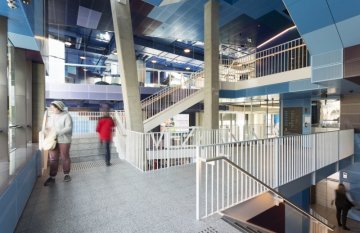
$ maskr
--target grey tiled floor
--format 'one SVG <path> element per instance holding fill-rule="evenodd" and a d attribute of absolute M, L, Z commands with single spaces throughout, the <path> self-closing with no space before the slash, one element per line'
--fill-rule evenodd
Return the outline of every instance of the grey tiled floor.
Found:
<path fill-rule="evenodd" d="M 54 186 L 44 187 L 43 183 L 46 177 L 39 178 L 19 222 L 15 232 L 53 233 L 98 232 L 192 232 L 223 232 L 227 233 L 239 232 L 223 221 L 217 214 L 205 220 L 196 221 L 195 216 L 195 166 L 181 167 L 150 173 L 141 173 L 126 162 L 122 161 L 111 167 L 100 166 L 71 172 L 72 181 L 68 183 L 62 182 L 62 174 L 58 173 Z"/>

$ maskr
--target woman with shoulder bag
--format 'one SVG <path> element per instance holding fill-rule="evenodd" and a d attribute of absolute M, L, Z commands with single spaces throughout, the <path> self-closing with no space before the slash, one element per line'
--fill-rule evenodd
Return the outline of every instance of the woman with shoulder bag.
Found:
<path fill-rule="evenodd" d="M 56 145 L 54 149 L 49 150 L 50 164 L 50 174 L 49 178 L 45 181 L 44 186 L 47 186 L 55 182 L 55 178 L 57 174 L 59 161 L 59 155 L 62 159 L 63 170 L 64 174 L 64 181 L 67 182 L 71 181 L 70 172 L 71 161 L 70 158 L 69 153 L 72 137 L 72 129 L 73 125 L 71 116 L 68 112 L 64 110 L 65 106 L 63 102 L 59 101 L 52 101 L 51 105 L 49 110 L 52 114 L 47 124 L 46 129 L 47 132 L 50 132 L 56 135 Z"/>

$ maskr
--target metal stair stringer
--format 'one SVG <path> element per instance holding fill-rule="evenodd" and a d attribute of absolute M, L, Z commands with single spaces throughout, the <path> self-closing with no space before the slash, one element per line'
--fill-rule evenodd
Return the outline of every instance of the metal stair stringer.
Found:
<path fill-rule="evenodd" d="M 153 116 L 145 120 L 144 121 L 144 132 L 147 132 L 156 127 L 165 121 L 178 114 L 184 111 L 194 105 L 204 100 L 204 89 L 200 89 L 200 90 L 178 102 L 160 112 Z"/>

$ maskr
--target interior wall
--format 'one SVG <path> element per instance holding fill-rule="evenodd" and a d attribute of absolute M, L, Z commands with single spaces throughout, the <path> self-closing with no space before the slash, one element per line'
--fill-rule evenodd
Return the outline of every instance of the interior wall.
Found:
<path fill-rule="evenodd" d="M 350 95 L 344 95 L 340 100 L 340 129 L 350 129 L 354 128 L 355 129 L 355 133 L 360 133 L 360 94 L 354 94 Z"/>

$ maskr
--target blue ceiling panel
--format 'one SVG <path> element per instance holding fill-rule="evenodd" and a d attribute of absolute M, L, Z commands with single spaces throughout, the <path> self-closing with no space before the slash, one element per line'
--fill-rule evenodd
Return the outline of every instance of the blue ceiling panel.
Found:
<path fill-rule="evenodd" d="M 162 0 L 143 0 L 143 1 L 155 6 L 159 6 L 161 4 Z"/>
<path fill-rule="evenodd" d="M 298 28 L 299 32 L 303 35 L 308 33 L 330 25 L 334 23 L 330 11 L 326 2 L 326 0 L 306 0 L 298 1 L 290 5 L 286 4 L 288 0 L 284 0 L 288 10 Z"/>
<path fill-rule="evenodd" d="M 230 4 L 233 4 L 239 1 L 240 0 L 223 0 L 226 2 Z"/>
<path fill-rule="evenodd" d="M 344 1 L 334 0 L 327 0 L 333 16 L 335 21 L 336 22 L 340 22 L 349 18 L 360 15 L 360 1 L 358 0 L 348 0 Z"/>
<path fill-rule="evenodd" d="M 338 23 L 337 24 L 337 28 L 344 46 L 344 47 L 348 47 L 356 45 L 360 43 L 360 32 L 359 28 L 360 22 L 360 15 L 359 15 L 343 21 Z"/>
<path fill-rule="evenodd" d="M 303 38 L 311 55 L 319 54 L 334 50 L 341 49 L 343 48 L 342 44 L 337 31 L 335 25 L 331 25 L 326 27 L 325 27 L 315 31 L 302 35 Z"/>
<path fill-rule="evenodd" d="M 166 22 L 169 18 L 174 16 L 174 14 L 182 4 L 180 1 L 179 3 L 171 4 L 160 7 L 157 7 L 152 10 L 149 14 L 148 17 L 149 17 L 158 21 L 162 22 Z"/>

